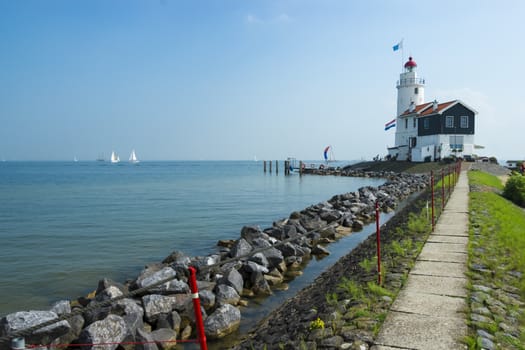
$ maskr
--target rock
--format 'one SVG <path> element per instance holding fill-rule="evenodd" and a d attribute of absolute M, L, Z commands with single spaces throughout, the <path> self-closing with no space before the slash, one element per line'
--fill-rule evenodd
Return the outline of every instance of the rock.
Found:
<path fill-rule="evenodd" d="M 128 292 L 128 288 L 122 284 L 114 281 L 110 279 L 105 278 L 101 280 L 99 280 L 96 292 L 96 295 L 105 290 L 111 286 L 118 288 L 122 294 L 124 294 Z"/>
<path fill-rule="evenodd" d="M 0 320 L 0 336 L 4 336 L 11 333 L 35 326 L 58 318 L 58 316 L 55 312 L 49 311 L 22 311 L 7 315 Z M 34 332 L 29 336 L 26 337 L 26 343 L 31 344 L 41 344 L 48 345 L 54 340 L 66 334 L 71 330 L 71 325 L 66 321 L 64 320 L 40 329 Z"/>
<path fill-rule="evenodd" d="M 175 250 L 167 257 L 161 262 L 164 264 L 170 264 L 175 263 L 182 264 L 188 266 L 190 265 L 191 261 L 191 259 L 183 252 L 176 250 Z"/>
<path fill-rule="evenodd" d="M 216 297 L 216 301 L 218 305 L 231 304 L 236 306 L 240 299 L 240 296 L 234 288 L 228 285 L 222 284 L 218 284 L 215 290 Z"/>
<path fill-rule="evenodd" d="M 204 310 L 209 310 L 213 308 L 215 305 L 216 301 L 216 297 L 214 293 L 212 291 L 208 290 L 199 290 L 199 294 L 201 305 L 206 309 Z"/>
<path fill-rule="evenodd" d="M 241 274 L 234 268 L 228 270 L 218 282 L 220 284 L 224 284 L 232 287 L 236 290 L 238 294 L 241 294 L 243 289 L 244 282 Z"/>
<path fill-rule="evenodd" d="M 79 337 L 83 328 L 85 324 L 85 322 L 84 318 L 80 315 L 76 315 L 68 319 L 68 323 L 69 323 L 71 327 L 69 331 L 64 335 L 60 337 L 59 336 L 58 344 L 70 344 Z"/>
<path fill-rule="evenodd" d="M 135 300 L 128 298 L 117 301 L 112 309 L 112 313 L 121 316 L 124 320 L 128 329 L 129 329 L 131 334 L 135 335 L 137 330 L 144 327 L 143 316 L 144 318 L 144 310 Z"/>
<path fill-rule="evenodd" d="M 99 292 L 96 296 L 95 300 L 98 302 L 102 302 L 106 300 L 113 299 L 115 298 L 123 295 L 122 291 L 115 286 L 109 286 L 109 287 Z"/>
<path fill-rule="evenodd" d="M 266 239 L 269 237 L 257 226 L 244 226 L 241 230 L 241 238 L 245 239 L 249 244 L 255 239 L 261 238 Z"/>
<path fill-rule="evenodd" d="M 321 340 L 320 345 L 321 348 L 336 348 L 334 349 L 340 348 L 344 341 L 342 337 L 337 335 L 335 336 L 334 336 L 327 338 Z"/>
<path fill-rule="evenodd" d="M 241 316 L 240 310 L 230 304 L 225 304 L 220 307 L 206 319 L 204 323 L 205 329 L 206 337 L 210 339 L 218 339 L 223 337 L 237 330 L 240 324 Z"/>
<path fill-rule="evenodd" d="M 492 350 L 496 349 L 495 345 L 492 340 L 491 340 L 487 338 L 481 337 L 481 348 L 487 350 Z"/>
<path fill-rule="evenodd" d="M 149 322 L 155 322 L 158 318 L 160 314 L 165 313 L 169 313 L 171 312 L 176 301 L 174 297 L 154 294 L 142 297 L 142 301 L 145 314 L 145 319 Z"/>
<path fill-rule="evenodd" d="M 295 256 L 297 255 L 297 251 L 294 244 L 293 244 L 289 242 L 286 243 L 277 247 L 277 248 L 282 254 L 284 258 L 288 257 Z"/>
<path fill-rule="evenodd" d="M 173 329 L 167 328 L 161 328 L 151 332 L 151 336 L 156 343 L 159 348 L 163 350 L 174 349 L 176 348 L 177 340 L 176 342 L 177 337 L 177 333 Z"/>
<path fill-rule="evenodd" d="M 79 338 L 79 343 L 87 344 L 108 343 L 112 343 L 114 344 L 105 345 L 104 349 L 113 350 L 117 348 L 118 344 L 125 341 L 128 334 L 128 330 L 122 317 L 115 315 L 110 315 L 103 320 L 94 322 L 83 330 Z M 84 346 L 83 349 L 97 349 L 97 346 Z"/>
<path fill-rule="evenodd" d="M 248 261 L 243 267 L 243 271 L 244 271 L 250 275 L 255 272 L 269 273 L 269 269 L 266 267 L 258 264 L 252 261 Z"/>
<path fill-rule="evenodd" d="M 272 248 L 268 249 L 263 252 L 264 255 L 268 261 L 270 269 L 272 267 L 276 267 L 284 261 L 284 258 L 281 252 L 277 249 L 272 247 Z"/>
<path fill-rule="evenodd" d="M 155 342 L 154 344 L 154 340 L 152 334 L 144 330 L 138 328 L 136 336 L 136 342 L 139 343 L 135 345 L 135 349 L 138 350 L 159 350 Z"/>
<path fill-rule="evenodd" d="M 254 272 L 251 277 L 252 291 L 257 295 L 271 295 L 272 293 L 271 289 L 268 283 L 268 282 L 262 272 Z"/>
<path fill-rule="evenodd" d="M 312 254 L 316 256 L 325 256 L 330 255 L 330 252 L 325 248 L 319 245 L 316 245 L 312 250 Z"/>
<path fill-rule="evenodd" d="M 266 268 L 268 268 L 269 264 L 268 260 L 267 259 L 264 254 L 259 252 L 251 256 L 248 260 Z"/>
<path fill-rule="evenodd" d="M 230 254 L 231 258 L 237 258 L 239 257 L 244 256 L 250 253 L 252 249 L 252 246 L 245 239 L 241 238 L 234 245 L 231 249 Z"/>
<path fill-rule="evenodd" d="M 71 313 L 71 305 L 69 300 L 61 300 L 63 301 L 58 301 L 52 304 L 51 310 L 50 311 L 54 312 L 59 316 Z"/>
<path fill-rule="evenodd" d="M 165 267 L 157 271 L 153 271 L 149 269 L 144 270 L 135 282 L 136 289 L 142 288 L 156 284 L 163 280 L 168 279 L 174 279 L 177 275 L 174 269 L 170 267 Z M 171 281 L 167 281 L 162 284 L 155 287 L 150 288 L 149 292 L 159 293 L 164 292 L 169 290 Z"/>

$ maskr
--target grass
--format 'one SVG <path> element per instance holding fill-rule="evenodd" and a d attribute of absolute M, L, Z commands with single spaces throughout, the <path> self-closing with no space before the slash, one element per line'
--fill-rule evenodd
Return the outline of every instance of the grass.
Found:
<path fill-rule="evenodd" d="M 497 193 L 504 189 L 501 180 L 495 176 L 479 171 L 469 171 L 469 184 L 480 190 L 470 193 L 470 227 L 469 258 L 470 264 L 482 264 L 493 273 L 483 281 L 476 280 L 475 284 L 484 283 L 502 288 L 511 287 L 518 289 L 522 300 L 525 300 L 525 279 L 509 278 L 509 273 L 520 273 L 525 275 L 525 236 L 524 232 L 525 222 L 525 211 Z M 516 338 L 509 338 L 499 331 L 498 323 L 502 320 L 500 315 L 496 317 L 495 323 L 480 325 L 494 335 L 496 343 L 504 344 L 506 348 L 524 349 L 525 337 L 525 315 L 523 311 L 517 315 L 520 336 Z M 464 340 L 470 349 L 480 349 L 480 338 L 475 335 L 476 327 L 472 325 L 472 335 Z M 472 272 L 468 274 L 471 278 L 475 275 Z M 470 281 L 470 286 L 474 282 Z"/>
<path fill-rule="evenodd" d="M 503 190 L 504 187 L 500 179 L 497 177 L 487 173 L 479 171 L 470 171 L 468 175 L 469 175 L 469 184 L 471 185 L 486 186 L 494 188 L 498 190 Z"/>

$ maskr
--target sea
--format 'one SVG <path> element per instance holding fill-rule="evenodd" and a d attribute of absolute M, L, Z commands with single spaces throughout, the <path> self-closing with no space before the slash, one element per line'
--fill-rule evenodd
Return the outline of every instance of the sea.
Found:
<path fill-rule="evenodd" d="M 96 289 L 98 281 L 104 277 L 120 282 L 136 277 L 147 264 L 159 262 L 176 249 L 190 256 L 207 255 L 216 252 L 218 240 L 239 238 L 241 229 L 244 225 L 258 225 L 262 228 L 270 227 L 273 221 L 287 217 L 292 212 L 329 199 L 334 195 L 354 191 L 363 186 L 379 186 L 384 179 L 357 178 L 292 174 L 286 177 L 282 168 L 277 172 L 263 172 L 263 161 L 145 161 L 135 164 L 124 162 L 115 164 L 94 161 L 62 162 L 55 161 L 39 162 L 7 161 L 0 164 L 0 317 L 16 311 L 29 310 L 47 310 L 55 301 L 83 296 Z M 314 278 L 322 267 L 316 267 L 305 283 Z M 340 250 L 347 252 L 352 247 L 345 245 Z"/>

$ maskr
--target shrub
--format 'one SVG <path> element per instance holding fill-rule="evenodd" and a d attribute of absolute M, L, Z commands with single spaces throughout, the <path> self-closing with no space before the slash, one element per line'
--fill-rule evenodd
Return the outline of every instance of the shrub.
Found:
<path fill-rule="evenodd" d="M 504 188 L 503 195 L 506 198 L 510 200 L 521 207 L 525 207 L 525 177 L 521 175 L 514 175 L 509 178 Z"/>

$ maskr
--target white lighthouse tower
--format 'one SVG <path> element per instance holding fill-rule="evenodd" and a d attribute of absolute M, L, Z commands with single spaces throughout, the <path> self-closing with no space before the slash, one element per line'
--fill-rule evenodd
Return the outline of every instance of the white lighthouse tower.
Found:
<path fill-rule="evenodd" d="M 395 147 L 389 148 L 389 154 L 397 160 L 405 160 L 410 159 L 410 149 L 415 146 L 417 135 L 417 122 L 415 117 L 408 117 L 402 114 L 408 110 L 413 113 L 416 106 L 424 103 L 424 79 L 418 78 L 416 70 L 417 65 L 413 58 L 409 56 L 409 60 L 404 64 L 404 71 L 400 75 L 400 79 L 397 83 L 398 94 L 397 105 L 396 131 L 395 136 Z"/>
<path fill-rule="evenodd" d="M 405 111 L 410 108 L 411 102 L 415 105 L 419 105 L 424 103 L 424 86 L 425 82 L 424 79 L 418 78 L 416 69 L 417 65 L 413 58 L 409 56 L 409 60 L 405 63 L 404 67 L 405 71 L 400 74 L 400 79 L 397 83 L 398 94 L 397 105 L 397 116 L 401 115 Z"/>

